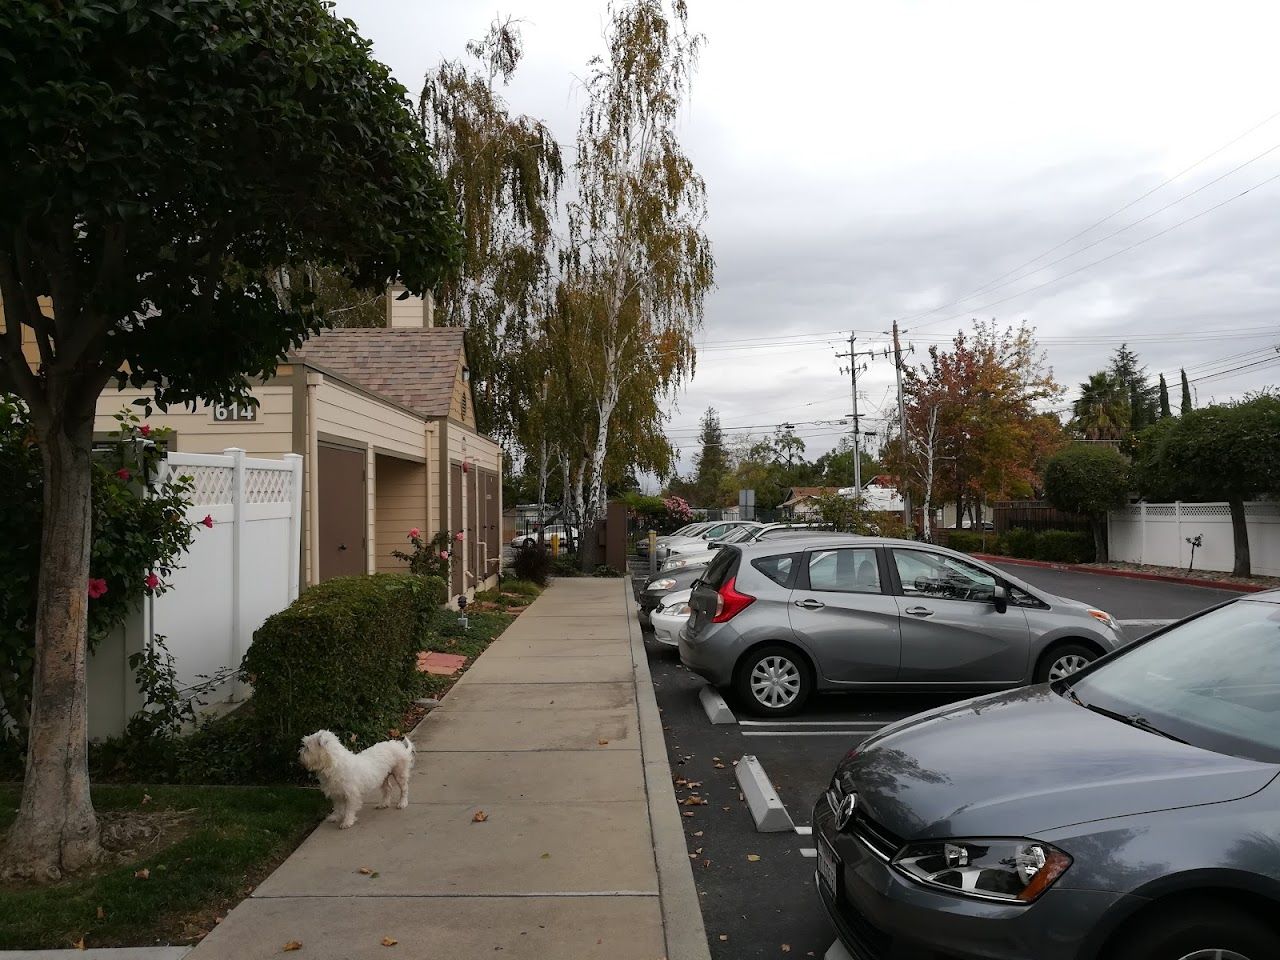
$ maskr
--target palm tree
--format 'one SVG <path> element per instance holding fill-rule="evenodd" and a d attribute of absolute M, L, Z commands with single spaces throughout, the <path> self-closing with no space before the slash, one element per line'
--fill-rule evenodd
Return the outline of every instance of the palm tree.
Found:
<path fill-rule="evenodd" d="M 1119 440 L 1127 434 L 1130 426 L 1130 405 L 1124 386 L 1116 376 L 1108 371 L 1100 371 L 1091 375 L 1088 380 L 1080 385 L 1080 397 L 1073 403 L 1073 417 L 1069 428 L 1078 435 L 1086 439 Z"/>

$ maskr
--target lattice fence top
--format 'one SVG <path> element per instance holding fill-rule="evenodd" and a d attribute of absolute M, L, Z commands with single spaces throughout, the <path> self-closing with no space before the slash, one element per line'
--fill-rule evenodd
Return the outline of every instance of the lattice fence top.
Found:
<path fill-rule="evenodd" d="M 1259 518 L 1263 517 L 1280 519 L 1280 503 L 1272 502 L 1252 502 L 1245 504 L 1245 511 L 1246 517 L 1250 517 Z"/>
<path fill-rule="evenodd" d="M 248 468 L 245 472 L 245 502 L 254 504 L 267 503 L 292 503 L 292 474 L 290 470 L 260 468 Z"/>
<path fill-rule="evenodd" d="M 1142 514 L 1141 506 L 1136 505 L 1129 505 L 1110 511 L 1113 517 L 1125 519 L 1139 519 Z"/>
<path fill-rule="evenodd" d="M 1187 503 L 1181 505 L 1181 515 L 1188 517 L 1228 517 L 1230 513 L 1229 505 L 1224 503 Z"/>
<path fill-rule="evenodd" d="M 182 476 L 190 476 L 194 482 L 190 502 L 195 506 L 208 506 L 233 503 L 234 481 L 234 469 L 230 467 L 198 465 L 184 465 L 171 468 L 175 474 Z"/>
<path fill-rule="evenodd" d="M 1146 516 L 1173 516 L 1177 513 L 1177 508 L 1175 504 L 1146 504 Z"/>

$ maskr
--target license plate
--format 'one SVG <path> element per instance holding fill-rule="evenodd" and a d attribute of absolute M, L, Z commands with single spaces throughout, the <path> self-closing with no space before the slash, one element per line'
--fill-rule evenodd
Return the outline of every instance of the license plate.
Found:
<path fill-rule="evenodd" d="M 817 839 L 817 872 L 821 881 L 827 888 L 830 894 L 835 897 L 838 892 L 839 858 L 835 851 L 825 839 L 819 835 Z"/>

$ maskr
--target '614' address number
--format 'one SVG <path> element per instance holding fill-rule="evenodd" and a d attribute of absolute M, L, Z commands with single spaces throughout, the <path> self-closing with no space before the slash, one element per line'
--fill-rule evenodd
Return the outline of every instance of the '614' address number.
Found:
<path fill-rule="evenodd" d="M 239 404 L 225 405 L 219 404 L 212 407 L 212 417 L 214 422 L 257 422 L 257 407 L 249 404 Z"/>

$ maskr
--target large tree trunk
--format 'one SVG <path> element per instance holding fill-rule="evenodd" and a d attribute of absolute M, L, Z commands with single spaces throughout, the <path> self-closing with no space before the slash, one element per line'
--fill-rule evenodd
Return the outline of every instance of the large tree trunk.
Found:
<path fill-rule="evenodd" d="M 1107 562 L 1109 558 L 1106 534 L 1106 520 L 1104 514 L 1101 518 L 1094 516 L 1090 521 L 1095 547 L 1095 562 Z"/>
<path fill-rule="evenodd" d="M 91 522 L 91 474 L 92 410 L 69 421 L 56 415 L 38 426 L 44 469 L 42 540 L 35 633 L 34 680 L 24 787 L 20 808 L 0 857 L 0 874 L 51 882 L 96 860 L 100 854 L 98 825 L 90 797 L 87 761 L 86 639 Z"/>
<path fill-rule="evenodd" d="M 1228 499 L 1233 534 L 1234 554 L 1233 576 L 1251 576 L 1251 563 L 1250 550 L 1244 503 L 1242 496 L 1233 496 Z"/>

